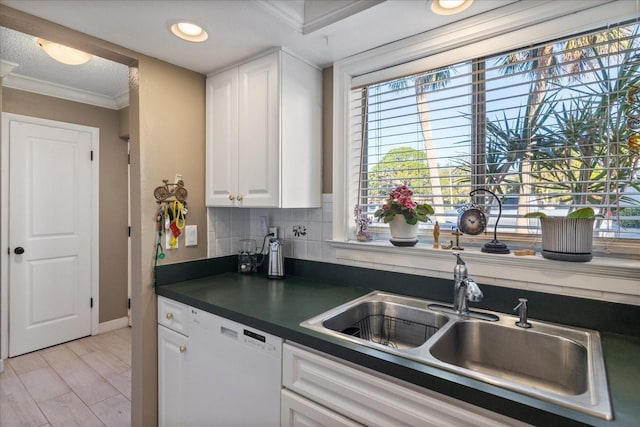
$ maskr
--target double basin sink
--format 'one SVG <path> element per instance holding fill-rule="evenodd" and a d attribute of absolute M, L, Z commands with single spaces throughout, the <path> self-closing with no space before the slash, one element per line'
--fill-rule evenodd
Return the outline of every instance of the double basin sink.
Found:
<path fill-rule="evenodd" d="M 533 397 L 600 418 L 612 419 L 612 414 L 602 350 L 599 334 L 595 331 L 530 320 L 531 327 L 526 329 L 516 325 L 518 317 L 482 310 L 472 311 L 467 315 L 458 314 L 445 305 L 425 300 L 376 291 L 302 322 L 301 326 L 341 339 L 390 353 Z"/>

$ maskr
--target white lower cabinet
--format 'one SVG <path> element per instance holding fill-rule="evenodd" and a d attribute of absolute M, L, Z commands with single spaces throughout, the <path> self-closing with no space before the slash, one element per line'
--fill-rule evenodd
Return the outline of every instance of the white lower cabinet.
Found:
<path fill-rule="evenodd" d="M 186 396 L 186 354 L 188 343 L 188 337 L 177 333 L 159 324 L 158 332 L 158 426 L 163 427 L 183 426 L 185 418 Z"/>
<path fill-rule="evenodd" d="M 158 427 L 176 427 L 185 425 L 185 415 L 187 387 L 186 381 L 188 340 L 187 321 L 189 307 L 181 303 L 158 296 Z"/>
<path fill-rule="evenodd" d="M 432 391 L 421 388 L 312 350 L 285 343 L 283 350 L 283 387 L 282 426 L 348 426 L 361 425 L 385 427 L 390 426 L 522 426 L 527 425 L 518 421 Z"/>
<path fill-rule="evenodd" d="M 281 411 L 281 427 L 319 427 L 323 426 L 340 427 L 363 427 L 363 425 L 355 422 L 304 397 L 283 388 L 281 399 L 282 410 Z"/>

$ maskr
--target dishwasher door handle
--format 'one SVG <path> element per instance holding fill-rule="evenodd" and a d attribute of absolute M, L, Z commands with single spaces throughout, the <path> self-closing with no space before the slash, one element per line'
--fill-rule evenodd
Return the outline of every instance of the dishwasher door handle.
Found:
<path fill-rule="evenodd" d="M 233 339 L 237 340 L 238 338 L 238 332 L 232 329 L 223 326 L 220 327 L 220 332 L 221 334 Z"/>

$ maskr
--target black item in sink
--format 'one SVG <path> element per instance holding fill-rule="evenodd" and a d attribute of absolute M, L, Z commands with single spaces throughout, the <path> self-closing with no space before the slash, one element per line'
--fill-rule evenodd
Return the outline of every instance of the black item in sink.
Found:
<path fill-rule="evenodd" d="M 360 328 L 356 327 L 348 327 L 341 331 L 341 333 L 352 336 L 360 338 L 361 337 L 360 332 Z"/>
<path fill-rule="evenodd" d="M 438 327 L 396 318 L 384 315 L 374 314 L 365 317 L 349 327 L 342 330 L 342 333 L 394 348 L 409 348 L 419 346 L 438 331 Z"/>

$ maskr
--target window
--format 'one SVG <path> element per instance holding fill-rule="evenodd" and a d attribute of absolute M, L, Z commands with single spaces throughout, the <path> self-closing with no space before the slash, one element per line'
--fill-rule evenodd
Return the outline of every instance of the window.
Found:
<path fill-rule="evenodd" d="M 524 218 L 525 213 L 539 211 L 559 216 L 581 207 L 590 206 L 601 216 L 596 223 L 596 237 L 640 240 L 640 89 L 640 29 L 638 23 L 629 23 L 457 63 L 352 89 L 350 111 L 353 170 L 359 171 L 350 178 L 356 205 L 370 218 L 392 189 L 399 185 L 409 185 L 417 198 L 432 205 L 441 228 L 455 227 L 459 207 L 468 203 L 470 190 L 484 188 L 497 194 L 503 206 L 498 231 L 517 235 L 539 233 L 539 220 Z M 493 227 L 498 212 L 497 203 L 492 197 L 483 196 L 477 201 L 489 207 L 489 228 Z"/>

